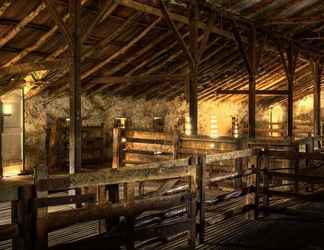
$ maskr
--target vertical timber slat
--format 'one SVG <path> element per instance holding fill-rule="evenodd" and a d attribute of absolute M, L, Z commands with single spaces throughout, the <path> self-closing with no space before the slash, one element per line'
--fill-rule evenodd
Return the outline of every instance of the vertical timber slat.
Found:
<path fill-rule="evenodd" d="M 70 0 L 70 6 L 72 25 L 72 46 L 71 50 L 72 60 L 71 64 L 70 97 L 70 141 L 69 162 L 69 166 L 70 174 L 74 174 L 74 173 L 79 171 L 81 167 L 81 122 L 82 124 L 81 115 L 81 92 L 80 69 L 80 61 L 81 55 L 80 51 L 81 47 L 80 38 L 80 0 Z"/>
<path fill-rule="evenodd" d="M 320 130 L 321 116 L 321 66 L 318 60 L 314 62 L 312 62 L 313 74 L 314 81 L 313 88 L 313 94 L 314 100 L 313 105 L 313 128 L 314 136 L 320 136 L 321 132 Z"/>
<path fill-rule="evenodd" d="M 250 70 L 249 73 L 249 91 L 248 106 L 249 134 L 249 138 L 255 138 L 256 134 L 256 116 L 255 118 L 256 112 L 256 78 L 257 64 L 256 66 L 257 61 L 256 48 L 257 48 L 256 39 L 256 30 L 254 26 L 253 26 L 250 32 L 248 40 L 248 57 Z"/>

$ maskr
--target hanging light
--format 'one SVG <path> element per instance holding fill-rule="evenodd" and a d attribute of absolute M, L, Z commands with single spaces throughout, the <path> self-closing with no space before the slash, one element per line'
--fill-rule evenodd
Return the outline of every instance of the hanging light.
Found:
<path fill-rule="evenodd" d="M 219 135 L 218 124 L 217 119 L 218 118 L 214 115 L 211 116 L 210 125 L 210 137 L 215 138 L 217 138 Z"/>

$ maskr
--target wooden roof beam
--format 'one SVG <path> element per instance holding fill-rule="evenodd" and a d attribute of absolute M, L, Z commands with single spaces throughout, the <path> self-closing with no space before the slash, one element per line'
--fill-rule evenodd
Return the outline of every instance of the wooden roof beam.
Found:
<path fill-rule="evenodd" d="M 82 80 L 88 77 L 104 67 L 106 65 L 119 56 L 123 54 L 130 48 L 146 35 L 151 29 L 161 21 L 161 18 L 157 18 L 156 20 L 143 31 L 137 36 L 131 40 L 128 44 L 119 50 L 114 53 L 110 56 L 89 70 L 82 74 L 81 78 Z"/>
<path fill-rule="evenodd" d="M 234 95 L 246 95 L 250 92 L 248 90 L 244 90 L 232 89 L 234 90 L 226 89 L 219 89 L 218 91 L 217 89 L 215 93 L 218 95 L 229 95 L 227 94 Z M 256 94 L 259 95 L 287 95 L 288 93 L 288 91 L 286 90 L 256 90 Z"/>
<path fill-rule="evenodd" d="M 42 12 L 46 7 L 47 6 L 43 3 L 39 5 L 38 5 L 36 9 L 31 12 L 26 16 L 18 23 L 16 24 L 14 28 L 13 28 L 6 34 L 0 38 L 0 48 L 2 47 L 10 41 L 25 27 Z"/>
<path fill-rule="evenodd" d="M 138 2 L 134 0 L 119 0 L 120 5 L 122 5 L 143 12 L 161 17 L 163 15 L 159 9 L 143 3 Z M 245 23 L 243 24 L 253 25 L 253 23 L 247 19 L 243 19 L 237 16 L 232 13 L 225 11 L 222 9 L 215 9 L 214 11 L 220 12 L 224 13 L 224 17 L 225 16 L 231 20 L 235 20 L 236 22 Z M 211 32 L 231 40 L 235 40 L 234 34 L 230 31 L 225 30 L 216 26 L 212 26 Z M 189 21 L 187 17 L 174 13 L 168 12 L 171 20 L 189 25 Z M 302 52 L 306 54 L 309 54 L 313 56 L 319 57 L 320 55 L 309 48 L 301 48 Z M 198 22 L 198 28 L 204 30 L 208 26 L 202 22 Z M 268 44 L 264 46 L 265 50 L 276 51 L 276 49 Z M 283 38 L 282 42 L 288 47 L 289 41 Z M 248 41 L 247 37 L 242 37 L 242 42 L 247 43 Z M 272 35 L 277 37 L 281 34 L 276 34 Z"/>
<path fill-rule="evenodd" d="M 187 47 L 185 43 L 171 18 L 166 6 L 163 0 L 160 0 L 161 10 L 162 13 L 164 18 L 166 21 L 170 29 L 173 31 L 176 38 L 180 46 L 184 53 L 184 54 L 187 58 L 188 62 L 192 65 L 196 64 L 195 63 L 195 59 Z"/>
<path fill-rule="evenodd" d="M 64 69 L 68 65 L 66 61 L 64 60 L 57 60 L 53 61 L 47 61 L 32 63 L 29 62 L 5 67 L 0 67 L 0 76 L 15 74 L 29 73 L 34 71 L 47 70 L 60 69 Z"/>
<path fill-rule="evenodd" d="M 67 44 L 69 44 L 70 47 L 72 47 L 72 37 L 69 30 L 66 26 L 64 22 L 60 16 L 54 5 L 53 6 L 54 2 L 53 0 L 43 0 L 49 12 L 62 33 Z"/>
<path fill-rule="evenodd" d="M 82 44 L 86 41 L 88 37 L 97 25 L 99 23 L 106 19 L 118 6 L 119 5 L 118 2 L 114 2 L 108 1 L 106 3 L 98 14 L 95 19 L 91 24 L 86 30 L 81 38 L 81 44 Z"/>
<path fill-rule="evenodd" d="M 44 44 L 50 39 L 52 38 L 57 31 L 58 30 L 58 26 L 56 24 L 54 27 L 50 29 L 50 30 L 40 37 L 36 43 L 26 48 L 21 52 L 17 55 L 11 59 L 6 63 L 2 66 L 9 66 L 16 63 L 27 56 L 28 55 L 35 50 L 39 48 Z M 69 19 L 70 15 L 71 14 L 66 14 L 63 18 L 63 22 L 65 22 Z M 82 5 L 86 4 L 89 0 L 81 0 L 81 5 Z"/>

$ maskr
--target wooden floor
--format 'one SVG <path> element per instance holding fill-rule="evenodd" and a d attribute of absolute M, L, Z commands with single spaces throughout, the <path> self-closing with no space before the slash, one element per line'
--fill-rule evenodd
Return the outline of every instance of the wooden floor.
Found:
<path fill-rule="evenodd" d="M 297 218 L 284 216 L 272 215 L 268 217 L 257 221 L 246 219 L 243 215 L 224 220 L 222 215 L 223 213 L 236 207 L 241 207 L 245 201 L 245 197 L 238 197 L 220 204 L 216 206 L 214 212 L 207 214 L 207 227 L 206 242 L 201 245 L 197 245 L 196 249 L 206 250 L 213 249 L 227 250 L 232 249 L 310 249 L 308 250 L 324 249 L 324 224 L 321 222 L 304 220 L 306 218 Z M 99 235 L 99 225 L 98 221 L 84 223 L 75 225 L 49 234 L 49 246 L 54 250 L 64 249 L 71 250 L 97 250 L 112 249 L 106 246 L 108 245 L 107 235 Z M 167 239 L 162 242 L 158 240 L 152 240 L 148 242 L 136 242 L 136 249 L 151 250 L 158 250 L 179 249 L 186 248 L 186 238 L 182 235 L 178 235 Z M 320 203 L 299 203 L 289 200 L 278 199 L 272 201 L 272 206 L 287 206 L 304 210 L 321 213 L 324 219 L 324 205 Z M 10 203 L 0 203 L 0 224 L 7 224 L 11 222 Z M 10 180 L 10 184 L 21 182 L 30 183 L 29 177 L 18 177 L 20 178 Z M 0 242 L 0 250 L 7 250 L 11 249 L 11 241 Z M 54 208 L 56 211 L 60 209 L 68 209 L 68 206 Z"/>
<path fill-rule="evenodd" d="M 234 217 L 226 220 L 217 222 L 217 214 L 209 214 L 207 232 L 207 238 L 204 244 L 197 244 L 196 249 L 203 250 L 244 250 L 257 249 L 264 250 L 291 249 L 298 250 L 296 249 L 316 250 L 324 249 L 324 240 L 323 236 L 324 228 L 324 224 L 320 222 L 312 220 L 306 220 L 305 218 L 291 217 L 280 215 L 272 215 L 257 221 L 253 220 L 249 220 L 241 216 Z M 59 250 L 72 250 L 76 249 L 81 250 L 98 250 L 109 249 L 107 241 L 104 236 L 98 236 L 87 240 L 62 247 L 57 247 L 52 249 Z M 154 244 L 137 244 L 136 249 L 155 250 L 184 249 L 188 249 L 186 246 L 186 241 L 184 237 L 181 237 L 172 239 L 168 242 L 157 242 Z M 297 209 L 316 211 L 324 214 L 324 205 L 319 203 L 308 203 L 298 204 L 292 201 L 282 201 L 281 199 L 280 204 L 285 206 L 288 205 Z"/>
<path fill-rule="evenodd" d="M 203 250 L 219 249 L 220 250 L 236 250 L 263 249 L 267 250 L 282 249 L 307 249 L 311 250 L 324 249 L 324 240 L 323 236 L 324 228 L 324 224 L 320 222 L 304 220 L 306 218 L 301 218 L 273 215 L 257 221 L 247 219 L 243 216 L 239 216 L 224 220 L 221 220 L 220 213 L 231 207 L 237 206 L 242 202 L 242 198 L 238 198 L 219 207 L 218 213 L 208 214 L 207 227 L 207 238 L 205 243 L 201 245 L 197 245 L 196 249 Z M 61 243 L 66 244 L 50 248 L 53 250 L 72 250 L 76 249 L 81 250 L 98 250 L 109 249 L 106 236 L 94 236 L 98 234 L 98 222 L 88 222 L 54 232 L 49 235 L 49 245 L 52 246 Z M 186 249 L 186 239 L 182 236 L 178 236 L 163 242 L 154 241 L 137 243 L 135 249 L 152 250 Z M 276 205 L 279 206 L 283 205 L 314 212 L 314 211 L 324 213 L 324 205 L 319 203 L 308 203 L 298 204 L 292 201 L 286 201 L 279 200 Z M 10 222 L 9 204 L 1 204 L 0 208 L 1 218 L 1 224 Z M 0 249 L 7 250 L 11 249 L 10 242 L 0 242 Z"/>

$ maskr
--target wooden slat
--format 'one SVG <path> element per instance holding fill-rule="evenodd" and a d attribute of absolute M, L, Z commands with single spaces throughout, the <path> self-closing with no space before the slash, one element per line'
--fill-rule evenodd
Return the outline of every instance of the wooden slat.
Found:
<path fill-rule="evenodd" d="M 144 139 L 155 140 L 159 140 L 172 141 L 172 134 L 168 133 L 159 132 L 143 131 L 142 131 L 131 130 L 127 131 L 127 138 L 133 138 Z"/>
<path fill-rule="evenodd" d="M 41 198 L 37 200 L 37 206 L 39 207 L 56 206 L 68 204 L 82 203 L 85 202 L 93 202 L 93 204 L 96 200 L 96 194 L 83 194 L 85 195 L 69 196 L 57 197 Z"/>
<path fill-rule="evenodd" d="M 134 151 L 141 151 L 156 152 L 169 153 L 173 153 L 173 149 L 172 145 L 153 144 L 147 143 L 141 143 L 131 142 L 127 142 L 126 145 L 125 149 L 127 150 Z"/>
<path fill-rule="evenodd" d="M 125 161 L 127 162 L 131 162 L 148 163 L 158 161 L 160 161 L 171 160 L 172 156 L 164 155 L 154 155 L 142 154 L 126 152 L 125 155 Z"/>
<path fill-rule="evenodd" d="M 247 149 L 245 150 L 239 150 L 226 153 L 222 153 L 213 155 L 207 155 L 207 159 L 206 160 L 207 164 L 210 163 L 218 161 L 226 160 L 230 160 L 255 156 L 257 155 L 259 151 L 255 149 Z"/>
<path fill-rule="evenodd" d="M 85 186 L 115 184 L 126 183 L 130 181 L 134 181 L 138 182 L 143 181 L 158 180 L 165 179 L 182 177 L 191 175 L 195 175 L 195 166 L 189 166 L 189 158 L 162 162 L 139 165 L 136 167 L 127 167 L 116 169 L 107 169 L 90 173 L 78 173 L 63 177 L 53 177 L 48 180 L 43 180 L 38 183 L 40 188 L 44 189 L 48 188 L 48 190 L 60 190 L 70 188 L 77 188 Z"/>
<path fill-rule="evenodd" d="M 139 200 L 135 200 L 135 204 L 131 209 L 123 204 L 100 204 L 96 206 L 90 206 L 92 207 L 78 209 L 59 212 L 50 213 L 48 217 L 48 227 L 49 231 L 52 231 L 69 226 L 74 224 L 92 220 L 102 219 L 103 217 L 107 217 L 111 218 L 119 216 L 129 216 L 140 213 L 144 211 L 157 210 L 163 210 L 183 203 L 184 199 L 185 199 L 189 196 L 188 192 L 183 194 L 180 194 L 167 196 L 150 198 Z"/>

